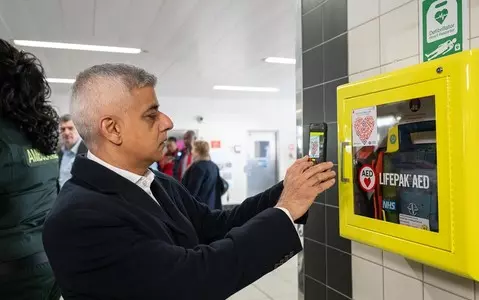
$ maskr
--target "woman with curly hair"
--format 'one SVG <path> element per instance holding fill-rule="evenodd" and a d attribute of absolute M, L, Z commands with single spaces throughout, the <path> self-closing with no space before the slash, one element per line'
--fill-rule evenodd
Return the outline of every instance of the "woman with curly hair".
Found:
<path fill-rule="evenodd" d="M 50 90 L 42 66 L 35 56 L 18 50 L 0 38 L 0 299 L 29 299 L 60 299 L 60 292 L 55 280 L 42 244 L 42 232 L 45 219 L 57 197 L 58 157 L 55 153 L 58 140 L 58 116 L 47 100 L 50 95 Z"/>

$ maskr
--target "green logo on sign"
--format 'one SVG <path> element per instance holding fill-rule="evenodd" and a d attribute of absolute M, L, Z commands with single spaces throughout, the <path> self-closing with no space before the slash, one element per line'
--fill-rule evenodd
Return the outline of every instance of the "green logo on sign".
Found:
<path fill-rule="evenodd" d="M 393 134 L 393 135 L 390 136 L 390 142 L 391 144 L 395 144 L 397 139 L 396 137 L 397 136 Z"/>
<path fill-rule="evenodd" d="M 441 11 L 436 12 L 435 17 L 436 21 L 440 23 L 440 24 L 444 24 L 443 23 L 445 20 L 448 14 L 448 10 L 446 9 L 444 9 Z"/>

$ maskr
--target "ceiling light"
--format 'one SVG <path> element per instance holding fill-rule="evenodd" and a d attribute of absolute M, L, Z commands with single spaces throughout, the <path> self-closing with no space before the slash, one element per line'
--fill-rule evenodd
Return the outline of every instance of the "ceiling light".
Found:
<path fill-rule="evenodd" d="M 71 79 L 55 78 L 47 78 L 47 82 L 52 83 L 58 83 L 73 84 L 75 81 L 75 79 Z"/>
<path fill-rule="evenodd" d="M 217 85 L 212 88 L 215 90 L 219 90 L 238 91 L 257 92 L 278 92 L 279 90 L 280 89 L 269 87 L 259 87 L 239 86 L 223 86 Z"/>
<path fill-rule="evenodd" d="M 263 60 L 268 63 L 286 64 L 294 64 L 296 63 L 296 59 L 292 58 L 274 57 L 268 57 Z"/>
<path fill-rule="evenodd" d="M 19 46 L 33 47 L 46 48 L 60 49 L 73 50 L 92 51 L 103 52 L 120 53 L 135 54 L 139 54 L 143 50 L 136 48 L 113 47 L 107 46 L 90 45 L 80 44 L 61 43 L 53 42 L 32 41 L 24 40 L 14 40 L 14 43 Z"/>

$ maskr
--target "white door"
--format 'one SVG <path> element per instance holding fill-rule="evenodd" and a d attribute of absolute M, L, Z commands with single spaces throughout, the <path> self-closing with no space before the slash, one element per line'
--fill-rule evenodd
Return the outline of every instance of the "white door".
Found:
<path fill-rule="evenodd" d="M 248 131 L 247 156 L 246 170 L 247 180 L 247 198 L 262 192 L 277 183 L 278 176 L 277 171 L 277 134 L 273 131 Z"/>

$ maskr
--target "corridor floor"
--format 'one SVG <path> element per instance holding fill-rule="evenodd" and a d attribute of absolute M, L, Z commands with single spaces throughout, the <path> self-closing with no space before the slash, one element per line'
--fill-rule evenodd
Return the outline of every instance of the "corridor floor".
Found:
<path fill-rule="evenodd" d="M 271 273 L 263 277 L 254 283 L 227 299 L 229 300 L 298 300 L 298 261 L 297 256 L 295 256 L 282 266 Z"/>
<path fill-rule="evenodd" d="M 269 274 L 266 275 L 249 286 L 227 299 L 228 300 L 298 300 L 298 258 L 295 256 L 282 266 Z"/>

